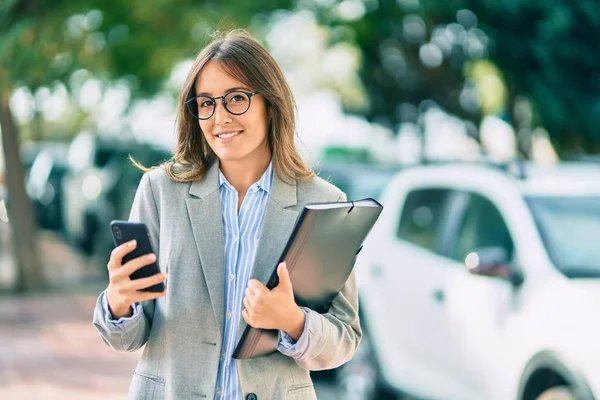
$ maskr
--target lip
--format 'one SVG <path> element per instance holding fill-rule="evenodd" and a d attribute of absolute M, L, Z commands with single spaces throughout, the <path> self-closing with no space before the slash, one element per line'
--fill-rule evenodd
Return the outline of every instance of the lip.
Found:
<path fill-rule="evenodd" d="M 243 134 L 244 130 L 226 130 L 228 131 L 223 131 L 219 132 L 214 135 L 217 141 L 221 143 L 227 143 L 232 141 L 236 139 Z M 238 132 L 240 133 L 236 135 L 231 137 L 226 138 L 222 138 L 217 135 L 232 133 L 234 132 Z"/>

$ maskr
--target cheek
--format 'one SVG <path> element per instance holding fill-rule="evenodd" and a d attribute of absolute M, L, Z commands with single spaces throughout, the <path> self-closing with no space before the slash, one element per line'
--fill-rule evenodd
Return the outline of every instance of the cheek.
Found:
<path fill-rule="evenodd" d="M 200 122 L 199 125 L 203 135 L 204 135 L 205 139 L 209 141 L 213 139 L 213 137 L 211 133 L 213 128 L 212 129 L 212 124 L 209 122 Z"/>
<path fill-rule="evenodd" d="M 261 137 L 267 136 L 268 132 L 268 121 L 266 116 L 264 112 L 260 113 L 251 116 L 246 123 L 246 126 L 251 126 L 254 134 Z"/>

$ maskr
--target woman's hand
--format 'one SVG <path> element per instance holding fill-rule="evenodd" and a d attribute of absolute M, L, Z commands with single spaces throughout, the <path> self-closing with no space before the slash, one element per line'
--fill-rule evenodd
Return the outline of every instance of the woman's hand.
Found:
<path fill-rule="evenodd" d="M 263 284 L 257 280 L 250 280 L 246 292 L 246 296 L 243 301 L 245 308 L 242 313 L 244 320 L 251 326 L 257 328 L 283 330 L 295 340 L 299 339 L 304 329 L 305 317 L 304 313 L 295 303 L 292 285 L 285 262 L 278 266 L 279 285 L 270 290 Z"/>
<path fill-rule="evenodd" d="M 123 257 L 135 249 L 137 244 L 135 240 L 123 244 L 115 248 L 111 254 L 110 260 L 107 266 L 109 273 L 109 284 L 106 293 L 109 308 L 114 319 L 130 316 L 132 315 L 131 305 L 138 302 L 159 298 L 167 294 L 166 290 L 158 293 L 150 292 L 142 292 L 138 290 L 152 286 L 166 280 L 167 275 L 163 273 L 155 274 L 154 276 L 132 280 L 128 277 L 143 266 L 153 263 L 156 259 L 155 254 L 149 254 L 132 260 L 123 265 L 122 262 Z"/>

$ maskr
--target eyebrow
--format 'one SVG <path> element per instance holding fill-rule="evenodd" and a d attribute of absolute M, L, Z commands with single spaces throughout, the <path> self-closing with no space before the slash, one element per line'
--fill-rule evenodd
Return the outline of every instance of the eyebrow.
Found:
<path fill-rule="evenodd" d="M 242 90 L 246 91 L 250 91 L 251 90 L 246 87 L 232 87 L 234 88 L 230 88 L 225 91 L 224 94 L 227 94 L 234 91 Z M 205 96 L 212 97 L 212 94 L 207 92 L 200 92 L 202 93 L 197 93 L 196 96 Z"/>

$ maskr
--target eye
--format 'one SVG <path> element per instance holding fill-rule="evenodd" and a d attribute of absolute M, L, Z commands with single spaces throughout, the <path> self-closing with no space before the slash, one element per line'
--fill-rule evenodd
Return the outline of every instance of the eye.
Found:
<path fill-rule="evenodd" d="M 246 97 L 242 94 L 233 94 L 230 100 L 231 103 L 235 103 L 242 102 L 246 100 Z"/>
<path fill-rule="evenodd" d="M 212 107 L 214 105 L 214 101 L 207 99 L 205 99 L 199 102 L 199 107 Z"/>

